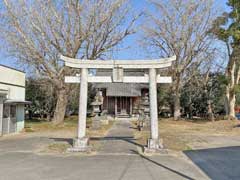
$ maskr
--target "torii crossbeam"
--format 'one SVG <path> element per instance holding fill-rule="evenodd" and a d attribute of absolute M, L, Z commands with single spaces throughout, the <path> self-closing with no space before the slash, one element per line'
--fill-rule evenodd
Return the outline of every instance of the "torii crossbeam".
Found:
<path fill-rule="evenodd" d="M 156 73 L 156 69 L 166 68 L 171 66 L 173 61 L 176 60 L 176 55 L 169 58 L 158 59 L 154 60 L 87 60 L 77 59 L 66 57 L 61 55 L 61 59 L 65 62 L 65 66 L 73 68 L 81 69 L 81 73 L 80 76 L 65 76 L 65 83 L 80 83 L 79 111 L 78 128 L 78 133 L 77 137 L 74 141 L 72 151 L 85 151 L 89 149 L 88 144 L 88 139 L 86 136 L 86 127 L 87 105 L 88 83 L 113 83 L 117 82 L 128 83 L 149 83 L 150 108 L 150 112 L 151 136 L 147 144 L 147 150 L 154 151 L 162 149 L 162 144 L 159 138 L 158 127 L 158 117 L 157 94 L 157 83 L 172 83 L 172 77 L 162 77 Z M 142 76 L 123 76 L 123 69 L 148 69 L 149 73 Z M 88 71 L 90 69 L 113 69 L 113 76 L 94 76 L 89 74 Z"/>

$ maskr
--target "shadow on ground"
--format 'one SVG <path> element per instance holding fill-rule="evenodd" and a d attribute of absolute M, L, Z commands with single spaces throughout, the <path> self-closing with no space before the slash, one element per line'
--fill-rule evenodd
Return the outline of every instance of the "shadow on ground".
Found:
<path fill-rule="evenodd" d="M 239 180 L 240 178 L 240 146 L 235 146 L 233 147 L 228 147 L 218 148 L 208 149 L 198 150 L 184 151 L 184 152 L 198 167 L 212 179 L 223 180 Z"/>
<path fill-rule="evenodd" d="M 120 141 L 124 141 L 128 143 L 133 144 L 139 147 L 143 148 L 144 146 L 140 144 L 135 142 L 136 140 L 136 139 L 130 136 L 129 137 L 127 136 L 121 136 L 117 137 L 91 137 L 90 140 L 99 141 L 114 141 L 112 140 L 117 141 L 115 140 Z M 55 141 L 56 142 L 65 142 L 69 144 L 69 145 L 73 145 L 73 139 L 71 138 L 48 138 Z"/>
<path fill-rule="evenodd" d="M 165 169 L 166 170 L 171 171 L 169 172 L 174 173 L 186 179 L 191 180 L 195 180 L 195 179 L 187 175 L 183 174 L 183 173 L 178 171 L 166 166 L 167 165 L 164 165 L 154 160 L 149 157 L 145 156 L 141 154 L 136 151 L 133 151 L 133 153 L 138 155 L 143 159 L 157 166 Z"/>
<path fill-rule="evenodd" d="M 72 146 L 73 144 L 73 139 L 71 138 L 48 138 L 55 141 L 56 142 L 65 142 Z"/>
<path fill-rule="evenodd" d="M 144 160 L 156 166 L 164 169 L 181 177 L 185 179 L 192 180 L 194 180 L 195 179 L 179 171 L 175 170 L 174 169 L 167 166 L 155 160 L 154 160 L 150 157 L 145 156 L 139 153 L 138 151 L 134 150 L 130 150 L 132 153 L 133 154 L 137 155 L 143 159 Z M 143 148 L 143 146 L 135 142 L 136 139 L 130 136 L 121 136 L 117 137 L 92 137 L 91 140 L 100 141 L 113 141 L 111 140 L 118 141 L 124 141 L 128 143 L 133 144 L 139 147 Z M 66 142 L 72 145 L 72 139 L 64 138 L 50 138 L 53 140 L 57 142 Z M 124 175 L 125 174 L 120 175 L 123 177 Z"/>
<path fill-rule="evenodd" d="M 131 136 L 110 136 L 106 137 L 91 137 L 90 140 L 103 141 L 113 141 L 111 140 L 118 141 L 124 141 L 126 142 L 137 146 L 143 148 L 144 146 L 138 143 L 136 143 L 136 140 L 138 139 L 136 139 Z"/>

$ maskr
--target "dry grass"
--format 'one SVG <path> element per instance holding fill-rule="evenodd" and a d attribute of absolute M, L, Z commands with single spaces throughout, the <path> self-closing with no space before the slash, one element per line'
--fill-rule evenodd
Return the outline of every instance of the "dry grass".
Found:
<path fill-rule="evenodd" d="M 159 121 L 159 130 L 162 132 L 168 132 L 170 131 L 187 134 L 185 133 L 192 134 L 190 133 L 197 134 L 201 134 L 220 135 L 238 135 L 240 134 L 239 121 L 235 121 L 221 120 L 213 122 L 205 121 L 192 121 L 186 120 L 174 121 L 171 119 L 163 119 Z"/>
<path fill-rule="evenodd" d="M 50 153 L 65 153 L 70 146 L 69 144 L 63 143 L 55 143 L 48 145 L 48 146 L 45 150 L 45 152 Z"/>
<path fill-rule="evenodd" d="M 43 120 L 26 121 L 25 128 L 25 132 L 46 133 L 44 134 L 51 133 L 51 132 L 56 134 L 59 132 L 61 133 L 66 132 L 69 136 L 69 132 L 72 132 L 72 135 L 76 135 L 77 130 L 78 120 L 77 116 L 72 116 L 70 117 L 65 119 L 64 123 L 60 125 L 55 125 L 50 122 Z M 104 136 L 112 125 L 114 123 L 110 121 L 108 125 L 101 125 L 101 128 L 98 130 L 92 130 L 91 128 L 91 124 L 92 122 L 90 118 L 88 119 L 87 120 L 87 136 Z"/>
<path fill-rule="evenodd" d="M 160 136 L 163 140 L 164 146 L 168 149 L 179 151 L 188 150 L 192 148 L 189 144 L 200 142 L 205 142 L 204 137 L 209 136 L 233 136 L 240 135 L 240 125 L 239 121 L 231 121 L 223 120 L 212 122 L 202 120 L 196 121 L 182 120 L 178 121 L 174 121 L 171 119 L 161 119 L 159 122 L 159 130 Z M 147 140 L 150 136 L 149 131 L 136 131 L 135 136 L 137 142 L 143 145 L 146 145 Z"/>
<path fill-rule="evenodd" d="M 75 116 L 67 118 L 66 118 L 63 124 L 59 125 L 55 125 L 48 121 L 44 120 L 40 120 L 26 121 L 25 126 L 25 131 L 28 132 L 42 132 L 55 131 L 59 131 L 63 130 L 68 131 L 76 130 L 77 126 L 77 117 Z M 88 125 L 90 123 L 92 123 L 88 121 Z"/>
<path fill-rule="evenodd" d="M 77 136 L 77 130 L 78 120 L 77 116 L 71 116 L 73 117 L 66 118 L 63 124 L 57 126 L 53 124 L 50 122 L 44 120 L 26 121 L 25 128 L 25 133 L 32 136 L 37 136 L 53 138 L 69 138 L 71 139 Z M 91 119 L 87 119 L 87 128 L 86 132 L 88 137 L 104 137 L 113 124 L 113 122 L 109 120 L 109 124 L 105 125 L 105 124 L 100 126 L 102 127 L 98 130 L 95 130 L 91 129 L 92 122 Z M 56 143 L 50 144 L 45 147 L 43 151 L 44 152 L 57 153 L 61 153 L 66 152 L 66 149 L 71 145 L 62 142 L 58 142 Z M 100 142 L 95 140 L 91 140 L 90 143 L 90 147 L 91 145 L 93 151 L 97 151 L 100 147 Z"/>

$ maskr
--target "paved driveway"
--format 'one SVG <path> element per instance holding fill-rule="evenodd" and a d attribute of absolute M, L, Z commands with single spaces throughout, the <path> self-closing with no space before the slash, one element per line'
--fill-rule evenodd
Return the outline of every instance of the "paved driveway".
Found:
<path fill-rule="evenodd" d="M 185 154 L 199 167 L 212 179 L 221 180 L 239 180 L 240 178 L 240 146 L 235 146 L 237 147 L 230 147 L 216 148 L 199 150 L 191 151 L 186 151 Z"/>
<path fill-rule="evenodd" d="M 101 139 L 104 145 L 100 152 L 97 155 L 85 156 L 73 153 L 69 155 L 50 155 L 38 153 L 36 149 L 42 145 L 54 142 L 54 138 L 40 137 L 13 137 L 0 139 L 0 180 L 54 180 L 126 180 L 157 180 L 161 179 L 166 180 L 179 180 L 183 179 L 194 180 L 204 180 L 208 179 L 199 168 L 185 158 L 176 156 L 166 155 L 148 157 L 137 154 L 137 147 L 132 136 L 132 130 L 129 122 L 118 122 L 111 130 L 106 139 Z"/>
<path fill-rule="evenodd" d="M 154 180 L 161 179 L 165 180 L 196 179 L 206 179 L 196 167 L 182 159 L 170 156 L 142 157 L 138 155 L 101 155 L 85 157 L 77 156 L 64 156 L 66 157 L 47 155 L 38 155 L 33 153 L 15 152 L 2 152 L 0 155 L 0 170 L 1 174 L 0 179 L 3 180 L 42 180 L 46 179 L 53 180 L 102 180 L 136 180 L 134 179 L 143 180 Z"/>

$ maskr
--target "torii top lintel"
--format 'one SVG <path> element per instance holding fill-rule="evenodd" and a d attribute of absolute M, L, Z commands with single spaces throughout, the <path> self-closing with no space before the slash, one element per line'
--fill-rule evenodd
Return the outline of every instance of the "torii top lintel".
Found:
<path fill-rule="evenodd" d="M 99 69 L 111 69 L 115 68 L 132 69 L 146 69 L 155 68 L 157 69 L 164 68 L 168 67 L 172 65 L 172 62 L 176 60 L 176 56 L 171 56 L 173 57 L 159 59 L 149 60 L 93 60 L 86 60 L 70 58 L 62 55 L 59 57 L 65 62 L 65 66 L 71 67 L 74 68 L 80 68 Z"/>

